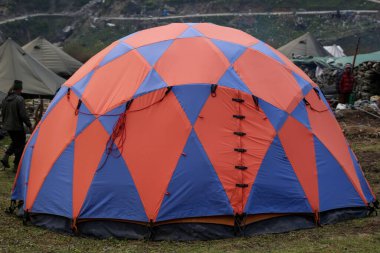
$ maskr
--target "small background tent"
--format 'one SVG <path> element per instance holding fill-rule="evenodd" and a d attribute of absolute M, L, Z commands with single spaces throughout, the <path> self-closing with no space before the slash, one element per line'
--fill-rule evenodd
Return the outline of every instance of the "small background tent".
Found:
<path fill-rule="evenodd" d="M 230 237 L 282 232 L 332 223 L 346 219 L 368 216 L 368 208 L 376 199 L 366 181 L 363 173 L 320 89 L 286 57 L 261 41 L 241 31 L 208 23 L 178 23 L 144 30 L 116 41 L 93 57 L 76 72 L 62 87 L 52 102 L 25 149 L 12 192 L 12 200 L 22 200 L 25 214 L 33 224 L 61 231 L 104 237 L 163 240 L 220 239 Z"/>
<path fill-rule="evenodd" d="M 327 51 L 334 57 L 342 57 L 346 56 L 343 49 L 338 45 L 335 44 L 331 46 L 324 46 L 323 48 Z"/>
<path fill-rule="evenodd" d="M 54 73 L 45 67 L 39 62 L 28 54 L 15 42 L 9 38 L 0 47 L 0 92 L 4 98 L 5 96 L 12 86 L 15 79 L 23 81 L 23 92 L 26 96 L 33 97 L 41 96 L 44 97 L 53 97 L 65 80 Z"/>
<path fill-rule="evenodd" d="M 307 33 L 297 38 L 283 46 L 279 48 L 278 49 L 278 50 L 289 58 L 296 58 L 302 56 L 302 57 L 309 56 L 320 57 L 327 56 L 331 56 L 316 39 L 311 33 L 307 32 Z"/>
<path fill-rule="evenodd" d="M 21 48 L 25 49 L 23 50 L 35 58 L 40 62 L 46 67 L 51 70 L 55 73 L 61 76 L 65 77 L 69 77 L 77 70 L 82 66 L 82 63 L 72 57 L 66 53 L 61 49 L 51 43 L 42 37 L 38 37 Z"/>

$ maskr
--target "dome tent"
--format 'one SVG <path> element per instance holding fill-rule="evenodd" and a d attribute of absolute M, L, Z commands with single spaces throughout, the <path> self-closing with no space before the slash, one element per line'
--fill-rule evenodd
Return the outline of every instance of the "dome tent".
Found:
<path fill-rule="evenodd" d="M 36 225 L 69 232 L 104 237 L 112 236 L 138 239 L 173 240 L 212 239 L 271 232 L 281 232 L 334 222 L 347 218 L 362 217 L 368 215 L 368 206 L 376 200 L 358 164 L 320 90 L 308 77 L 285 57 L 264 43 L 241 31 L 212 24 L 172 24 L 141 31 L 116 41 L 92 58 L 63 85 L 27 144 L 18 172 L 12 194 L 12 200 L 24 200 L 25 217 Z"/>

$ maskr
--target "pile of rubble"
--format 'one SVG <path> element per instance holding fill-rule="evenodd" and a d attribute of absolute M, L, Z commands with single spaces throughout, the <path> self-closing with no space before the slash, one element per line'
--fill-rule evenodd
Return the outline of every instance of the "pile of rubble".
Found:
<path fill-rule="evenodd" d="M 342 76 L 343 70 L 338 68 L 326 68 L 324 69 L 319 74 L 317 70 L 316 73 L 316 77 L 313 78 L 313 81 L 317 83 L 325 95 L 330 95 L 339 93 L 337 89 L 340 77 Z"/>
<path fill-rule="evenodd" d="M 356 82 L 354 91 L 357 98 L 365 100 L 370 100 L 370 96 L 371 97 L 375 95 L 380 95 L 380 62 L 364 62 L 354 69 L 354 73 Z"/>

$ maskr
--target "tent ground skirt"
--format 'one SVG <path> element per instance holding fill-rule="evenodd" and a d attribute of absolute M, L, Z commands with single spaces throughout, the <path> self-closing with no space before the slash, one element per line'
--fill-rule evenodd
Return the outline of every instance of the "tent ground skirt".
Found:
<path fill-rule="evenodd" d="M 77 230 L 79 235 L 96 237 L 97 238 L 108 238 L 113 237 L 123 239 L 152 240 L 156 241 L 167 240 L 185 241 L 196 240 L 209 240 L 258 235 L 262 234 L 281 233 L 297 230 L 313 228 L 317 226 L 313 217 L 309 215 L 289 214 L 261 220 L 245 224 L 242 220 L 239 226 L 233 226 L 222 224 L 218 224 L 198 222 L 181 222 L 169 223 L 151 226 L 149 224 L 137 223 L 113 220 L 82 220 L 77 223 Z M 72 228 L 70 219 L 59 216 L 44 214 L 30 214 L 31 224 L 55 231 L 74 234 Z M 320 214 L 320 225 L 326 225 L 352 219 L 367 217 L 369 212 L 367 208 L 345 208 L 324 212 Z"/>

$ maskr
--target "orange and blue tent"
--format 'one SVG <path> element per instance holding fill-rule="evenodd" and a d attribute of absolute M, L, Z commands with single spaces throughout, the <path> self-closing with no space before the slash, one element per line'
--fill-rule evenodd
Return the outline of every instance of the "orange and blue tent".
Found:
<path fill-rule="evenodd" d="M 26 219 L 37 225 L 52 229 L 101 237 L 150 238 L 156 240 L 214 239 L 263 233 L 275 233 L 327 224 L 346 219 L 366 216 L 376 201 L 361 169 L 319 87 L 281 53 L 248 34 L 238 30 L 207 23 L 177 23 L 136 32 L 113 43 L 89 60 L 60 89 L 26 146 L 12 192 L 12 200 L 22 200 Z"/>

